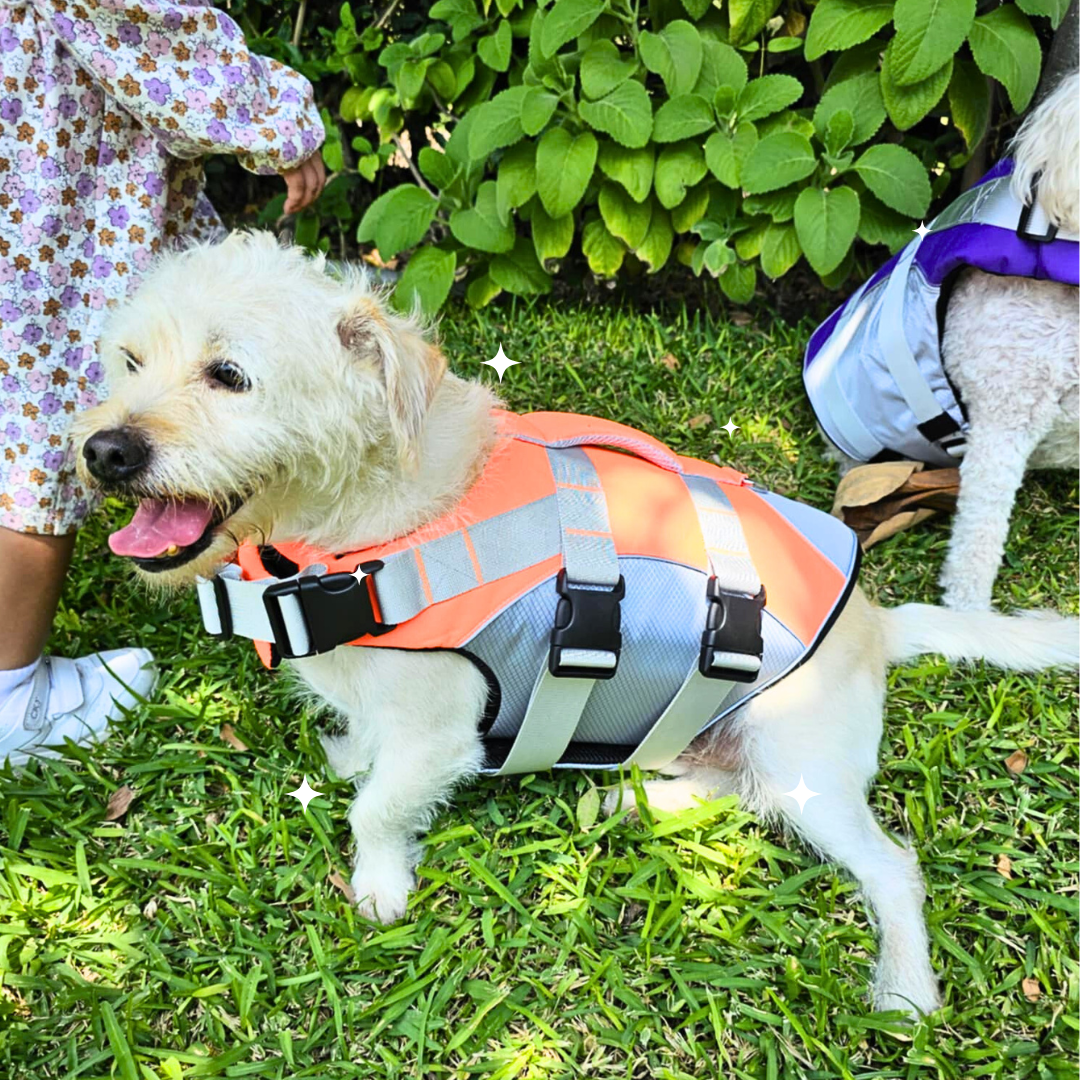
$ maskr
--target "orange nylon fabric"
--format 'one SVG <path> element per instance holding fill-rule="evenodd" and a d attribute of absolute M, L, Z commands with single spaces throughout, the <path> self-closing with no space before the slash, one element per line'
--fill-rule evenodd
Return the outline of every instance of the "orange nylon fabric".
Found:
<path fill-rule="evenodd" d="M 474 564 L 467 526 L 551 495 L 556 491 L 544 444 L 583 445 L 603 487 L 615 548 L 620 556 L 646 556 L 708 571 L 704 541 L 694 503 L 679 473 L 707 476 L 722 484 L 739 515 L 752 558 L 768 594 L 768 609 L 807 645 L 815 639 L 845 585 L 842 572 L 748 486 L 742 473 L 675 454 L 657 440 L 622 424 L 565 413 L 534 413 L 521 416 L 499 410 L 497 414 L 502 439 L 473 488 L 453 511 L 408 535 L 339 557 L 301 544 L 278 544 L 275 548 L 300 567 L 323 563 L 329 573 L 352 571 L 359 565 L 412 547 L 424 580 L 419 544 L 461 529 Z M 492 618 L 537 585 L 554 577 L 562 565 L 561 557 L 555 557 L 432 606 L 390 632 L 351 643 L 371 647 L 420 649 L 461 647 Z M 246 580 L 269 578 L 255 545 L 244 544 L 236 557 Z M 270 664 L 270 646 L 256 642 L 263 663 Z"/>

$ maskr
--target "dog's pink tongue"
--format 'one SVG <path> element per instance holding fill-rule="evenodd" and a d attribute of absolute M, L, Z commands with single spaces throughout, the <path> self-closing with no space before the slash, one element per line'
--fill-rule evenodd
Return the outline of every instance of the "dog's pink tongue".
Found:
<path fill-rule="evenodd" d="M 144 558 L 151 558 L 163 553 L 172 546 L 184 547 L 196 541 L 203 533 L 211 520 L 213 508 L 209 501 L 193 498 L 178 501 L 142 500 L 130 524 L 109 536 L 109 546 L 115 555 Z"/>

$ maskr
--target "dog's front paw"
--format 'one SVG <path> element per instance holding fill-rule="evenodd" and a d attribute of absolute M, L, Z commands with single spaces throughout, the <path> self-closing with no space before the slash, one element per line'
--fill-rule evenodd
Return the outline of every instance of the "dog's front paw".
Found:
<path fill-rule="evenodd" d="M 414 885 L 414 876 L 409 867 L 384 865 L 378 867 L 365 865 L 356 869 L 351 881 L 356 903 L 361 915 L 370 920 L 390 924 L 405 916 L 409 895 Z"/>

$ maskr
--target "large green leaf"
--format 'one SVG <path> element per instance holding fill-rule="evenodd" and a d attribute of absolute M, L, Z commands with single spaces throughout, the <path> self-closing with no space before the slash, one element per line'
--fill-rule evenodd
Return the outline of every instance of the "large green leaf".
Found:
<path fill-rule="evenodd" d="M 967 60 L 959 59 L 955 62 L 948 93 L 950 110 L 954 124 L 962 133 L 968 150 L 972 151 L 982 139 L 987 129 L 990 115 L 990 96 L 986 78 L 974 63 Z"/>
<path fill-rule="evenodd" d="M 684 20 L 676 20 L 669 23 L 658 33 L 643 31 L 638 40 L 639 53 L 643 62 L 648 70 L 660 76 L 670 97 L 691 92 L 699 76 L 702 67 L 703 51 L 702 39 L 697 28 Z"/>
<path fill-rule="evenodd" d="M 893 0 L 820 0 L 812 13 L 806 35 L 805 58 L 811 61 L 830 51 L 842 51 L 869 39 L 892 19 Z"/>
<path fill-rule="evenodd" d="M 502 288 L 492 280 L 487 272 L 472 279 L 468 284 L 466 290 L 466 299 L 470 306 L 477 308 L 484 307 L 502 292 Z"/>
<path fill-rule="evenodd" d="M 613 143 L 604 142 L 600 149 L 598 160 L 600 170 L 611 179 L 623 186 L 635 201 L 642 202 L 647 198 L 652 188 L 655 162 L 655 152 L 652 145 L 634 149 L 628 149 Z"/>
<path fill-rule="evenodd" d="M 1026 16 L 1014 4 L 995 9 L 987 15 L 975 19 L 968 38 L 975 61 L 983 73 L 995 79 L 1005 87 L 1014 111 L 1020 113 L 1027 107 L 1038 83 L 1042 57 L 1038 40 Z"/>
<path fill-rule="evenodd" d="M 474 113 L 475 118 L 469 132 L 468 152 L 471 160 L 482 161 L 494 151 L 502 147 L 514 144 L 524 136 L 521 118 L 523 100 L 530 90 L 524 86 L 518 86 L 503 91 L 480 106 Z"/>
<path fill-rule="evenodd" d="M 418 304 L 423 314 L 434 315 L 446 301 L 453 283 L 456 264 L 456 253 L 428 246 L 419 248 L 411 257 L 396 287 L 392 298 L 394 306 L 400 311 L 411 312 Z"/>
<path fill-rule="evenodd" d="M 1017 6 L 1024 12 L 1030 16 L 1043 16 L 1049 18 L 1054 29 L 1058 28 L 1069 6 L 1070 0 L 1016 0 Z"/>
<path fill-rule="evenodd" d="M 706 175 L 707 169 L 702 148 L 697 142 L 687 141 L 663 147 L 657 157 L 654 184 L 658 200 L 664 208 L 670 209 L 682 203 L 688 188 L 698 183 Z"/>
<path fill-rule="evenodd" d="M 434 217 L 438 204 L 436 199 L 416 185 L 406 184 L 395 188 L 376 199 L 367 209 L 358 226 L 356 239 L 359 244 L 374 240 L 382 258 L 388 259 L 420 242 L 426 234 Z"/>
<path fill-rule="evenodd" d="M 910 151 L 892 144 L 881 144 L 869 148 L 855 163 L 853 167 L 869 188 L 881 201 L 891 208 L 914 218 L 921 218 L 928 209 L 931 197 L 931 187 L 925 168 Z"/>
<path fill-rule="evenodd" d="M 453 183 L 458 171 L 454 164 L 447 154 L 428 146 L 420 148 L 417 160 L 418 165 L 424 177 L 441 190 L 447 188 Z"/>
<path fill-rule="evenodd" d="M 704 217 L 709 207 L 711 194 L 709 189 L 712 185 L 708 182 L 703 182 L 690 189 L 681 203 L 671 211 L 672 229 L 677 233 L 683 233 L 688 231 Z"/>
<path fill-rule="evenodd" d="M 605 0 L 557 0 L 554 6 L 544 14 L 541 36 L 541 51 L 545 57 L 551 57 L 567 42 L 579 35 L 595 22 L 605 8 Z"/>
<path fill-rule="evenodd" d="M 658 143 L 669 143 L 696 136 L 715 127 L 715 119 L 711 105 L 702 97 L 692 94 L 683 94 L 670 99 L 660 106 L 654 118 L 653 131 L 653 140 Z"/>
<path fill-rule="evenodd" d="M 503 18 L 499 23 L 495 32 L 478 40 L 476 46 L 478 55 L 485 65 L 498 72 L 504 72 L 508 69 L 510 61 L 512 44 L 510 23 Z"/>
<path fill-rule="evenodd" d="M 730 40 L 733 45 L 743 45 L 758 35 L 779 6 L 780 0 L 729 0 L 728 5 L 730 24 Z"/>
<path fill-rule="evenodd" d="M 545 209 L 552 218 L 559 218 L 570 212 L 580 201 L 593 174 L 598 150 L 597 140 L 591 132 L 586 131 L 573 136 L 564 128 L 556 127 L 545 132 L 537 145 L 536 158 L 537 191 Z"/>
<path fill-rule="evenodd" d="M 940 70 L 962 45 L 971 28 L 976 9 L 976 0 L 896 0 L 893 17 L 896 33 L 891 45 L 893 77 L 897 85 L 905 86 L 921 82 Z"/>
<path fill-rule="evenodd" d="M 558 96 L 543 87 L 530 86 L 522 99 L 520 121 L 525 134 L 531 137 L 538 135 L 550 120 L 558 105 Z"/>
<path fill-rule="evenodd" d="M 768 277 L 774 280 L 780 277 L 793 267 L 802 253 L 796 229 L 793 223 L 778 224 L 773 222 L 766 227 L 761 247 L 760 258 L 761 268 Z"/>
<path fill-rule="evenodd" d="M 730 136 L 725 132 L 719 131 L 712 134 L 705 143 L 705 158 L 707 166 L 716 178 L 728 188 L 738 188 L 742 164 L 757 142 L 756 130 L 750 122 L 743 122 L 737 129 L 734 136 Z"/>
<path fill-rule="evenodd" d="M 754 121 L 762 119 L 782 110 L 793 104 L 802 96 L 803 87 L 799 80 L 791 76 L 779 74 L 773 74 L 760 77 L 749 82 L 738 96 L 736 110 L 740 120 Z"/>
<path fill-rule="evenodd" d="M 601 187 L 598 202 L 600 212 L 608 231 L 632 249 L 640 245 L 644 240 L 647 233 L 652 211 L 651 202 L 636 202 L 622 186 L 610 180 Z"/>
<path fill-rule="evenodd" d="M 744 305 L 751 301 L 756 291 L 756 271 L 752 266 L 740 263 L 730 263 L 721 273 L 718 280 L 722 291 L 736 304 Z"/>
<path fill-rule="evenodd" d="M 702 66 L 697 83 L 693 86 L 693 92 L 704 97 L 709 101 L 713 100 L 716 92 L 720 87 L 726 85 L 732 87 L 736 94 L 747 84 L 747 70 L 746 63 L 736 50 L 729 45 L 709 38 L 703 38 Z"/>
<path fill-rule="evenodd" d="M 574 222 L 573 215 L 569 214 L 557 219 L 551 218 L 541 205 L 533 204 L 530 221 L 534 246 L 538 260 L 546 267 L 547 261 L 563 258 L 570 249 L 574 232 Z"/>
<path fill-rule="evenodd" d="M 814 171 L 817 162 L 812 146 L 805 136 L 792 132 L 782 132 L 764 137 L 754 145 L 741 169 L 741 183 L 744 190 L 752 194 L 772 191 L 804 178 Z"/>
<path fill-rule="evenodd" d="M 622 53 L 612 41 L 603 40 L 595 42 L 586 50 L 581 59 L 579 74 L 583 91 L 587 98 L 595 99 L 604 97 L 631 77 L 638 68 L 637 60 L 632 53 Z"/>
<path fill-rule="evenodd" d="M 689 15 L 694 19 L 700 19 L 712 5 L 712 0 L 681 0 L 682 5 Z"/>
<path fill-rule="evenodd" d="M 795 203 L 794 222 L 799 243 L 811 266 L 819 275 L 828 274 L 837 268 L 843 260 L 856 236 L 860 213 L 859 197 L 851 187 L 842 186 L 827 190 L 814 187 L 803 189 Z"/>
<path fill-rule="evenodd" d="M 541 266 L 536 256 L 533 243 L 525 237 L 519 237 L 511 252 L 497 256 L 490 264 L 489 275 L 495 284 L 516 295 L 534 295 L 549 292 L 551 287 L 551 277 Z"/>
<path fill-rule="evenodd" d="M 515 231 L 511 223 L 502 219 L 498 211 L 497 186 L 496 181 L 487 181 L 480 185 L 474 206 L 455 210 L 450 217 L 450 229 L 455 238 L 465 246 L 476 250 L 493 253 L 503 253 L 511 250 L 515 240 Z"/>
<path fill-rule="evenodd" d="M 650 220 L 649 228 L 644 241 L 634 250 L 637 257 L 647 264 L 651 273 L 655 273 L 663 267 L 669 257 L 674 237 L 668 211 L 659 206 L 654 206 Z"/>
<path fill-rule="evenodd" d="M 899 250 L 914 238 L 914 232 L 910 218 L 889 208 L 869 192 L 864 192 L 860 197 L 860 218 L 858 228 L 858 237 L 870 245 L 885 244 L 892 253 Z"/>
<path fill-rule="evenodd" d="M 813 121 L 818 135 L 823 138 L 828 128 L 829 121 L 836 112 L 845 110 L 851 114 L 854 122 L 854 129 L 848 145 L 856 146 L 872 138 L 885 120 L 886 111 L 881 91 L 879 75 L 875 72 L 868 72 L 850 78 L 832 87 L 823 94 L 814 112 Z"/>
<path fill-rule="evenodd" d="M 497 210 L 500 220 L 504 222 L 509 221 L 511 211 L 527 203 L 536 191 L 535 142 L 522 142 L 506 151 L 499 165 L 496 184 Z"/>
<path fill-rule="evenodd" d="M 582 234 L 582 250 L 592 271 L 600 277 L 612 277 L 622 265 L 627 249 L 622 242 L 608 231 L 603 220 L 596 218 L 585 224 Z"/>
<path fill-rule="evenodd" d="M 952 57 L 936 72 L 920 82 L 904 86 L 896 81 L 893 61 L 895 38 L 885 52 L 880 77 L 882 95 L 889 118 L 898 130 L 906 130 L 925 117 L 937 104 L 945 93 L 952 75 L 953 65 Z"/>
<path fill-rule="evenodd" d="M 582 101 L 579 106 L 579 112 L 583 120 L 596 130 L 606 133 L 623 146 L 630 148 L 642 148 L 649 142 L 653 128 L 653 119 L 651 103 L 648 93 L 640 83 L 630 79 L 601 99 L 594 102 Z"/>
<path fill-rule="evenodd" d="M 445 21 L 451 25 L 454 41 L 460 41 L 475 29 L 484 24 L 484 19 L 477 10 L 474 0 L 439 0 L 428 11 L 429 18 Z"/>

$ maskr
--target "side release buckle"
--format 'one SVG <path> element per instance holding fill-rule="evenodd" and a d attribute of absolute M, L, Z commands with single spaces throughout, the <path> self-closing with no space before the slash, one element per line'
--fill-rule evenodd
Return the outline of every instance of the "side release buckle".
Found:
<path fill-rule="evenodd" d="M 376 621 L 371 587 L 366 579 L 382 568 L 383 562 L 374 561 L 359 565 L 358 569 L 364 572 L 366 578 L 357 578 L 354 573 L 338 573 L 294 578 L 268 587 L 262 598 L 280 656 L 284 659 L 298 659 L 328 652 L 341 645 L 366 635 L 380 635 L 394 629 L 394 625 Z M 290 597 L 295 599 L 307 633 L 309 647 L 307 651 L 298 651 L 291 639 L 281 601 Z"/>
<path fill-rule="evenodd" d="M 708 608 L 699 661 L 699 671 L 704 677 L 746 683 L 754 682 L 760 672 L 763 652 L 762 625 L 762 612 L 766 603 L 766 592 L 763 585 L 755 597 L 721 589 L 716 577 L 712 576 L 707 585 Z"/>
<path fill-rule="evenodd" d="M 549 672 L 556 677 L 610 679 L 616 674 L 622 641 L 620 603 L 625 595 L 625 582 L 621 574 L 615 588 L 608 590 L 588 589 L 567 584 L 565 568 L 560 570 L 556 580 L 556 589 L 560 597 L 556 610 L 548 661 Z"/>

